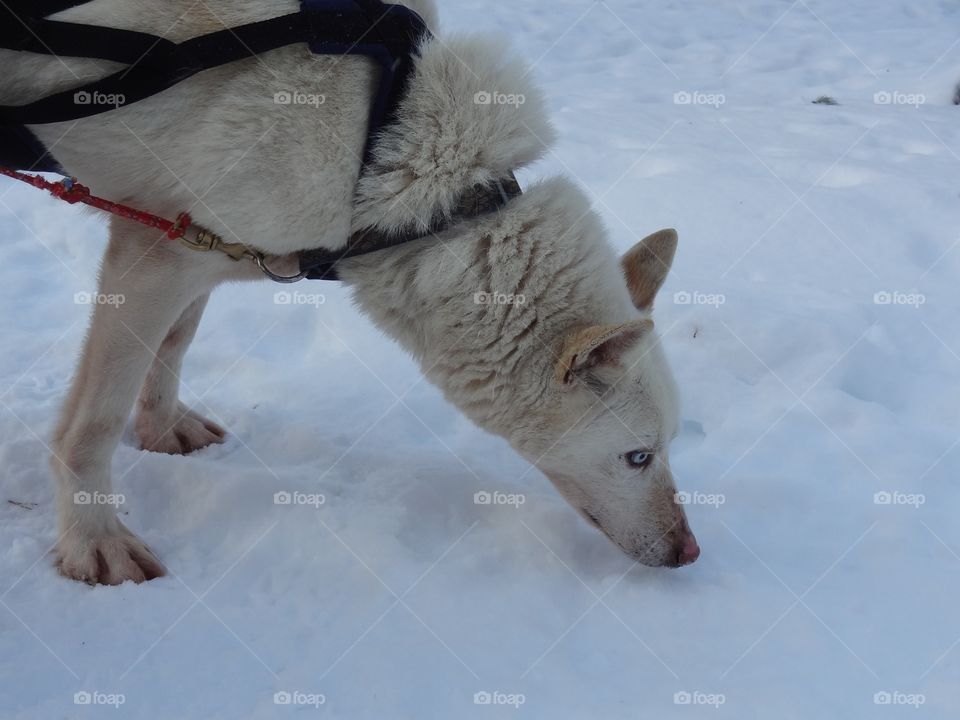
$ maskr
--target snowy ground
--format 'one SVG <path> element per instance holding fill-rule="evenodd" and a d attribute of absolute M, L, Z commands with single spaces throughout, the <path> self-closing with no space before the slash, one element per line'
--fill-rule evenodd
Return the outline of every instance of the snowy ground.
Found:
<path fill-rule="evenodd" d="M 30 189 L 0 183 L 0 225 L 6 261 L 0 266 L 0 577 L 0 718 L 267 718 L 288 716 L 351 718 L 956 718 L 960 712 L 960 484 L 959 110 L 949 102 L 960 74 L 959 7 L 948 2 L 789 0 L 465 3 L 444 2 L 445 28 L 505 33 L 536 65 L 562 138 L 553 156 L 522 178 L 566 172 L 589 189 L 621 249 L 659 227 L 678 227 L 682 247 L 656 316 L 684 396 L 683 428 L 671 462 L 682 490 L 724 501 L 687 508 L 704 553 L 698 564 L 676 571 L 637 567 L 572 512 L 546 481 L 497 440 L 471 427 L 420 378 L 414 364 L 359 317 L 336 285 L 299 288 L 326 296 L 323 306 L 276 305 L 271 285 L 228 288 L 216 294 L 186 363 L 184 398 L 230 427 L 229 442 L 185 458 L 140 453 L 128 441 L 113 460 L 117 491 L 126 495 L 125 520 L 160 554 L 172 574 L 145 585 L 93 589 L 57 577 L 46 554 L 56 537 L 45 446 L 83 334 L 88 308 L 74 304 L 74 293 L 91 291 L 105 231 L 102 219 L 65 207 Z M 524 494 L 521 507 L 474 505 L 481 489 Z M 323 493 L 322 507 L 274 505 L 274 492 Z M 74 705 L 76 692 L 123 695 L 120 709 Z M 278 707 L 273 694 L 284 691 L 324 696 L 322 706 Z M 482 692 L 497 693 L 492 705 L 474 703 Z M 822 94 L 839 105 L 812 104 Z"/>

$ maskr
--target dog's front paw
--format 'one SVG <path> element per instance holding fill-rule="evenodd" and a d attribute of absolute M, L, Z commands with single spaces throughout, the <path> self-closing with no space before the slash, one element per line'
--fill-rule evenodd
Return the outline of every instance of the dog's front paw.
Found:
<path fill-rule="evenodd" d="M 66 577 L 91 584 L 118 585 L 128 580 L 138 583 L 165 575 L 165 569 L 149 548 L 117 519 L 108 530 L 88 533 L 74 527 L 62 536 L 56 547 L 56 566 L 60 573 Z"/>
<path fill-rule="evenodd" d="M 181 402 L 173 413 L 161 413 L 141 409 L 135 421 L 135 430 L 142 449 L 150 451 L 171 454 L 187 454 L 212 444 L 222 443 L 226 436 L 226 431 L 218 425 L 186 407 Z"/>

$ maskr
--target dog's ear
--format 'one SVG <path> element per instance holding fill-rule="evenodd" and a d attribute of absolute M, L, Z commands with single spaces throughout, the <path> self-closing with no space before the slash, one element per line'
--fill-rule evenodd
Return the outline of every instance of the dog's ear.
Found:
<path fill-rule="evenodd" d="M 651 309 L 656 295 L 668 276 L 678 243 L 677 232 L 673 229 L 664 229 L 650 235 L 639 242 L 623 256 L 621 263 L 633 303 L 638 309 L 646 311 Z"/>
<path fill-rule="evenodd" d="M 567 338 L 556 367 L 555 378 L 563 387 L 570 387 L 574 385 L 578 373 L 583 373 L 600 368 L 619 364 L 623 354 L 641 338 L 653 329 L 653 321 L 648 318 L 618 325 L 599 325 L 586 327 L 574 333 Z"/>

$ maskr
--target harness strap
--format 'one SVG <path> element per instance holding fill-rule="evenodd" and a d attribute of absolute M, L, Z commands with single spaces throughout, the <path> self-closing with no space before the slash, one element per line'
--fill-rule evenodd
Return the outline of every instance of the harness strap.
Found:
<path fill-rule="evenodd" d="M 344 260 L 388 249 L 442 232 L 459 221 L 488 214 L 504 207 L 511 199 L 523 194 L 513 172 L 505 178 L 497 181 L 492 185 L 476 185 L 462 196 L 455 211 L 447 222 L 436 222 L 425 232 L 415 230 L 398 235 L 371 229 L 361 230 L 353 234 L 344 248 L 337 251 L 321 249 L 302 251 L 300 255 L 300 267 L 306 278 L 316 280 L 340 280 L 335 265 Z"/>
<path fill-rule="evenodd" d="M 112 61 L 132 66 L 155 51 L 164 52 L 175 46 L 173 42 L 141 32 L 43 19 L 27 20 L 14 16 L 9 9 L 0 5 L 0 47 L 18 51 L 67 57 L 81 57 Z"/>
<path fill-rule="evenodd" d="M 64 175 L 64 170 L 39 139 L 24 125 L 6 125 L 0 124 L 0 167 L 23 168 L 40 172 L 49 172 Z"/>
<path fill-rule="evenodd" d="M 46 17 L 80 5 L 85 4 L 91 0 L 5 0 L 4 4 L 10 8 L 18 17 L 24 18 L 30 16 L 35 16 Z"/>
<path fill-rule="evenodd" d="M 43 124 L 69 121 L 93 116 L 114 109 L 115 105 L 98 102 L 78 103 L 76 97 L 112 96 L 122 100 L 125 106 L 155 95 L 200 72 L 263 52 L 306 39 L 297 13 L 192 39 L 179 44 L 163 41 L 145 54 L 141 51 L 142 60 L 130 67 L 103 78 L 43 98 L 22 106 L 0 106 L 0 121 L 12 121 L 24 124 Z M 106 37 L 113 37 L 121 48 L 129 39 L 128 32 L 99 27 Z M 138 38 L 130 47 L 140 47 Z M 125 49 L 114 54 L 127 54 Z"/>

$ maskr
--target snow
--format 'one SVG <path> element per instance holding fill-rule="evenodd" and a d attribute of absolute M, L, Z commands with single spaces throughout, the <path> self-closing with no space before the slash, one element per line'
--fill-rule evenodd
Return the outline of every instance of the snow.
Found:
<path fill-rule="evenodd" d="M 57 577 L 47 554 L 56 537 L 46 446 L 84 332 L 87 308 L 74 303 L 75 293 L 91 292 L 106 232 L 103 220 L 6 181 L 0 185 L 2 357 L 0 368 L 0 713 L 2 718 L 267 718 L 291 716 L 345 718 L 954 718 L 960 711 L 960 525 L 960 448 L 959 203 L 960 123 L 951 99 L 960 73 L 959 8 L 946 2 L 787 0 L 464 3 L 444 3 L 445 28 L 506 35 L 531 62 L 548 95 L 561 139 L 553 154 L 520 180 L 566 172 L 588 189 L 622 250 L 661 226 L 679 228 L 681 249 L 655 316 L 683 392 L 683 431 L 671 454 L 679 487 L 701 503 L 687 508 L 704 555 L 681 571 L 637 567 L 567 507 L 547 481 L 500 441 L 475 429 L 422 380 L 414 363 L 356 313 L 342 289 L 332 283 L 297 287 L 321 303 L 277 304 L 278 286 L 235 286 L 217 292 L 185 363 L 183 399 L 230 428 L 229 442 L 183 458 L 140 453 L 129 436 L 114 458 L 115 489 L 125 495 L 124 520 L 158 552 L 171 575 L 141 586 L 89 588 Z M 324 504 L 275 505 L 276 492 L 323 494 Z M 480 490 L 522 494 L 523 504 L 474 504 Z M 121 705 L 75 705 L 75 692 L 99 693 L 94 701 Z M 276 705 L 273 694 L 285 691 L 300 705 Z M 483 692 L 496 693 L 490 705 L 474 703 Z M 823 94 L 840 104 L 813 104 Z"/>

